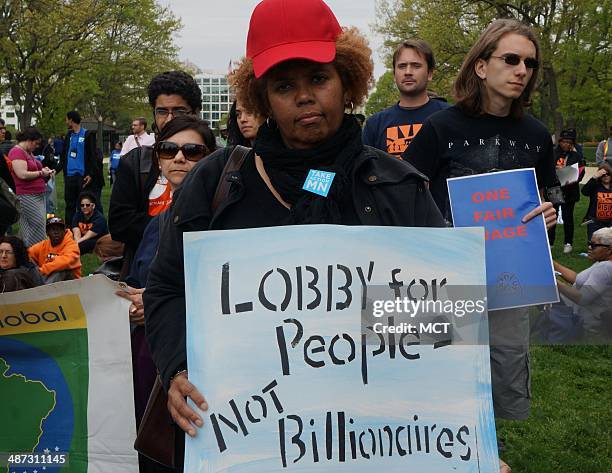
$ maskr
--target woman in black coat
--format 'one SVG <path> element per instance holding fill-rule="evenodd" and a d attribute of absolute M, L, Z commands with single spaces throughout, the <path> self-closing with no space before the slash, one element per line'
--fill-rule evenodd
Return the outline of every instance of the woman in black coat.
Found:
<path fill-rule="evenodd" d="M 185 298 L 182 237 L 184 232 L 212 229 L 231 229 L 320 223 L 351 225 L 444 226 L 444 221 L 429 192 L 426 178 L 409 164 L 380 151 L 363 145 L 360 125 L 350 111 L 365 99 L 372 79 L 373 66 L 367 41 L 355 28 L 341 29 L 331 11 L 325 23 L 327 31 L 320 31 L 322 22 L 314 18 L 312 31 L 325 37 L 324 58 L 319 49 L 313 50 L 310 42 L 295 42 L 290 50 L 280 45 L 269 44 L 275 40 L 269 29 L 255 26 L 258 8 L 252 18 L 247 47 L 248 59 L 244 60 L 231 79 L 239 101 L 251 110 L 270 119 L 259 128 L 254 145 L 238 172 L 232 173 L 231 186 L 225 199 L 213 208 L 213 197 L 231 149 L 218 150 L 193 169 L 175 194 L 170 216 L 162 230 L 157 256 L 151 267 L 144 299 L 146 332 L 153 357 L 168 395 L 168 408 L 178 427 L 193 436 L 203 420 L 184 400 L 187 395 L 198 405 L 204 403 L 204 396 L 188 380 L 185 343 Z M 310 168 L 336 173 L 327 197 L 322 197 L 301 189 Z M 258 21 L 282 21 L 282 18 L 259 18 Z M 256 47 L 263 42 L 269 43 L 264 52 Z"/>

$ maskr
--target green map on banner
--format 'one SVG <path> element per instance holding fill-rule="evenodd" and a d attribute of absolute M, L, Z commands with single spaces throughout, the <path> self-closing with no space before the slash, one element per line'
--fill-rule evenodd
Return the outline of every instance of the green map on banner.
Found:
<path fill-rule="evenodd" d="M 8 327 L 23 332 L 0 336 L 0 417 L 2 421 L 0 432 L 0 453 L 35 452 L 40 454 L 69 453 L 69 463 L 66 467 L 46 466 L 43 472 L 57 472 L 86 473 L 88 469 L 87 439 L 88 381 L 88 351 L 87 328 L 60 330 L 52 324 L 62 322 L 62 311 L 70 315 L 69 310 L 76 307 L 69 301 L 68 306 L 59 304 L 55 309 L 49 304 L 45 317 L 39 317 L 37 324 L 34 315 L 41 316 L 41 312 L 14 309 L 3 313 L 0 319 L 0 332 Z M 10 472 L 35 471 L 24 466 L 18 468 L 12 467 Z M 7 464 L 0 467 L 0 473 L 8 472 Z M 53 328 L 49 331 L 32 332 L 31 330 L 45 330 L 45 326 Z"/>

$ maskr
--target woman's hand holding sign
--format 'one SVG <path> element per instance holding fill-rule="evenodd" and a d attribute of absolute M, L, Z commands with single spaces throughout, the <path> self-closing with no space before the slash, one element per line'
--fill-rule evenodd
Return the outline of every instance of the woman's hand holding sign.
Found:
<path fill-rule="evenodd" d="M 202 411 L 206 411 L 208 407 L 206 400 L 194 385 L 189 382 L 187 372 L 185 371 L 176 375 L 172 378 L 168 392 L 168 400 L 167 407 L 173 419 L 182 430 L 192 437 L 196 436 L 196 429 L 193 427 L 203 427 L 203 421 L 199 414 L 187 404 L 186 399 L 188 396 Z"/>

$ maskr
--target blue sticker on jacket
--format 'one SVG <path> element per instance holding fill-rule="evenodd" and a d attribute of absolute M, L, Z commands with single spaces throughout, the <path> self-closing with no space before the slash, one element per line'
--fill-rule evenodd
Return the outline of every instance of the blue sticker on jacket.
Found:
<path fill-rule="evenodd" d="M 327 197 L 336 173 L 311 169 L 303 185 L 303 190 L 311 192 L 324 197 Z"/>

